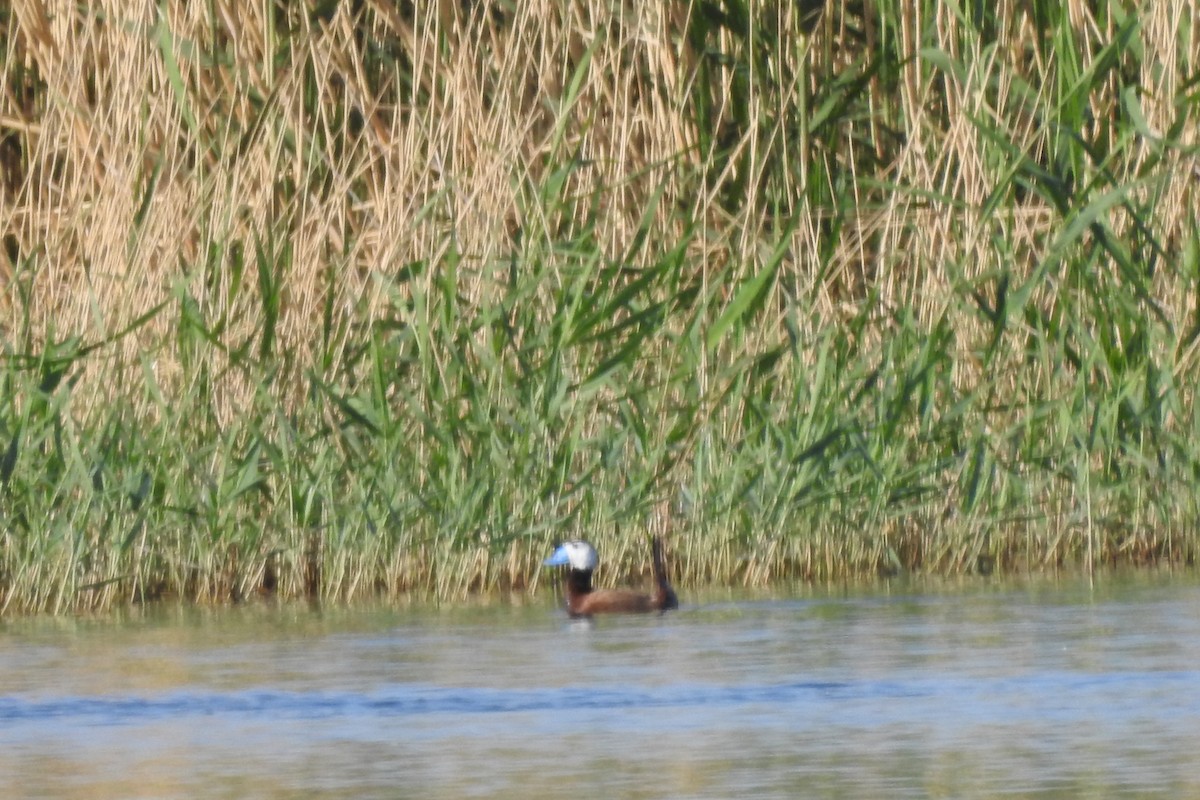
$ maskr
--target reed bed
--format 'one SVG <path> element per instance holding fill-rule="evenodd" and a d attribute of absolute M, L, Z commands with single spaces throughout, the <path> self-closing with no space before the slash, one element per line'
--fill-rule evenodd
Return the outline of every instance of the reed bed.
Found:
<path fill-rule="evenodd" d="M 834 579 L 909 571 L 960 573 L 1192 562 L 1197 550 L 1200 426 L 1195 377 L 1200 326 L 1197 125 L 1200 6 L 1195 0 L 1151 4 L 920 0 L 891 3 L 479 0 L 422 4 L 208 0 L 204 3 L 16 0 L 0 10 L 0 610 L 57 612 L 168 597 L 220 602 L 264 593 L 343 600 L 410 593 L 441 599 L 539 588 L 539 560 L 558 539 L 586 536 L 599 546 L 609 582 L 648 573 L 647 533 L 664 534 L 680 585 Z"/>

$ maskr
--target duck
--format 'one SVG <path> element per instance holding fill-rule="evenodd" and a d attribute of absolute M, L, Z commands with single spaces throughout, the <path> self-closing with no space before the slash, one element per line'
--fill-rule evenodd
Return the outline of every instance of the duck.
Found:
<path fill-rule="evenodd" d="M 592 583 L 592 575 L 599 562 L 597 551 L 587 541 L 577 540 L 563 543 L 543 563 L 549 567 L 566 566 L 565 590 L 567 611 L 571 618 L 589 618 L 596 614 L 664 612 L 678 607 L 678 598 L 667 578 L 661 537 L 655 536 L 652 541 L 652 564 L 656 587 L 652 595 L 629 589 L 594 589 Z"/>

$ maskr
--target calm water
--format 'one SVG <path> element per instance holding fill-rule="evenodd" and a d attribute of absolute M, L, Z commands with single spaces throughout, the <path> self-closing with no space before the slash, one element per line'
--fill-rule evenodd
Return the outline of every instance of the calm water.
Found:
<path fill-rule="evenodd" d="M 256 607 L 211 611 L 160 609 L 120 619 L 23 620 L 0 623 L 0 773 L 5 797 L 650 797 L 1200 797 L 1200 582 L 1193 576 L 1142 576 L 1083 582 L 913 584 L 791 597 L 686 596 L 681 612 L 663 617 L 606 619 L 594 627 L 569 624 L 547 597 L 534 605 L 436 609 L 325 609 Z"/>

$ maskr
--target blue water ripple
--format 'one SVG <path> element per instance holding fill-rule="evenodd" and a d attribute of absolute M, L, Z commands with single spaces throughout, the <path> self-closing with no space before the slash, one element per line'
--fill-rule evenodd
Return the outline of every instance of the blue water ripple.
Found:
<path fill-rule="evenodd" d="M 0 696 L 0 724 L 7 726 L 55 721 L 94 725 L 119 725 L 190 716 L 269 717 L 277 719 L 323 719 L 345 716 L 387 717 L 444 714 L 496 714 L 566 710 L 606 710 L 727 706 L 742 707 L 758 706 L 801 709 L 821 704 L 860 705 L 869 708 L 908 701 L 935 703 L 953 699 L 957 702 L 976 700 L 982 708 L 1038 706 L 1044 715 L 1055 704 L 1065 709 L 1103 697 L 1132 696 L 1144 696 L 1148 688 L 1163 696 L 1192 697 L 1191 688 L 1200 684 L 1200 672 L 1159 673 L 1045 674 L 1000 679 L 936 676 L 902 680 L 818 681 L 732 685 L 679 684 L 653 687 L 572 686 L 541 689 L 502 689 L 402 684 L 383 687 L 374 692 L 269 690 L 180 692 L 153 696 L 71 696 L 51 698 Z M 1194 703 L 1189 709 L 1175 708 L 1186 713 L 1200 713 Z"/>

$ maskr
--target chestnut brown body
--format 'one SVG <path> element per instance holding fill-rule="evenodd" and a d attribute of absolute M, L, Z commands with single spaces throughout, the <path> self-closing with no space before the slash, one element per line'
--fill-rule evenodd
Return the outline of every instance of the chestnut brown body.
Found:
<path fill-rule="evenodd" d="M 649 594 L 627 589 L 595 589 L 592 585 L 593 568 L 580 568 L 574 565 L 568 565 L 565 583 L 566 603 L 569 616 L 577 618 L 609 613 L 642 613 L 659 612 L 678 608 L 678 599 L 668 580 L 663 556 L 661 539 L 655 536 L 652 546 L 652 559 L 655 589 Z"/>

